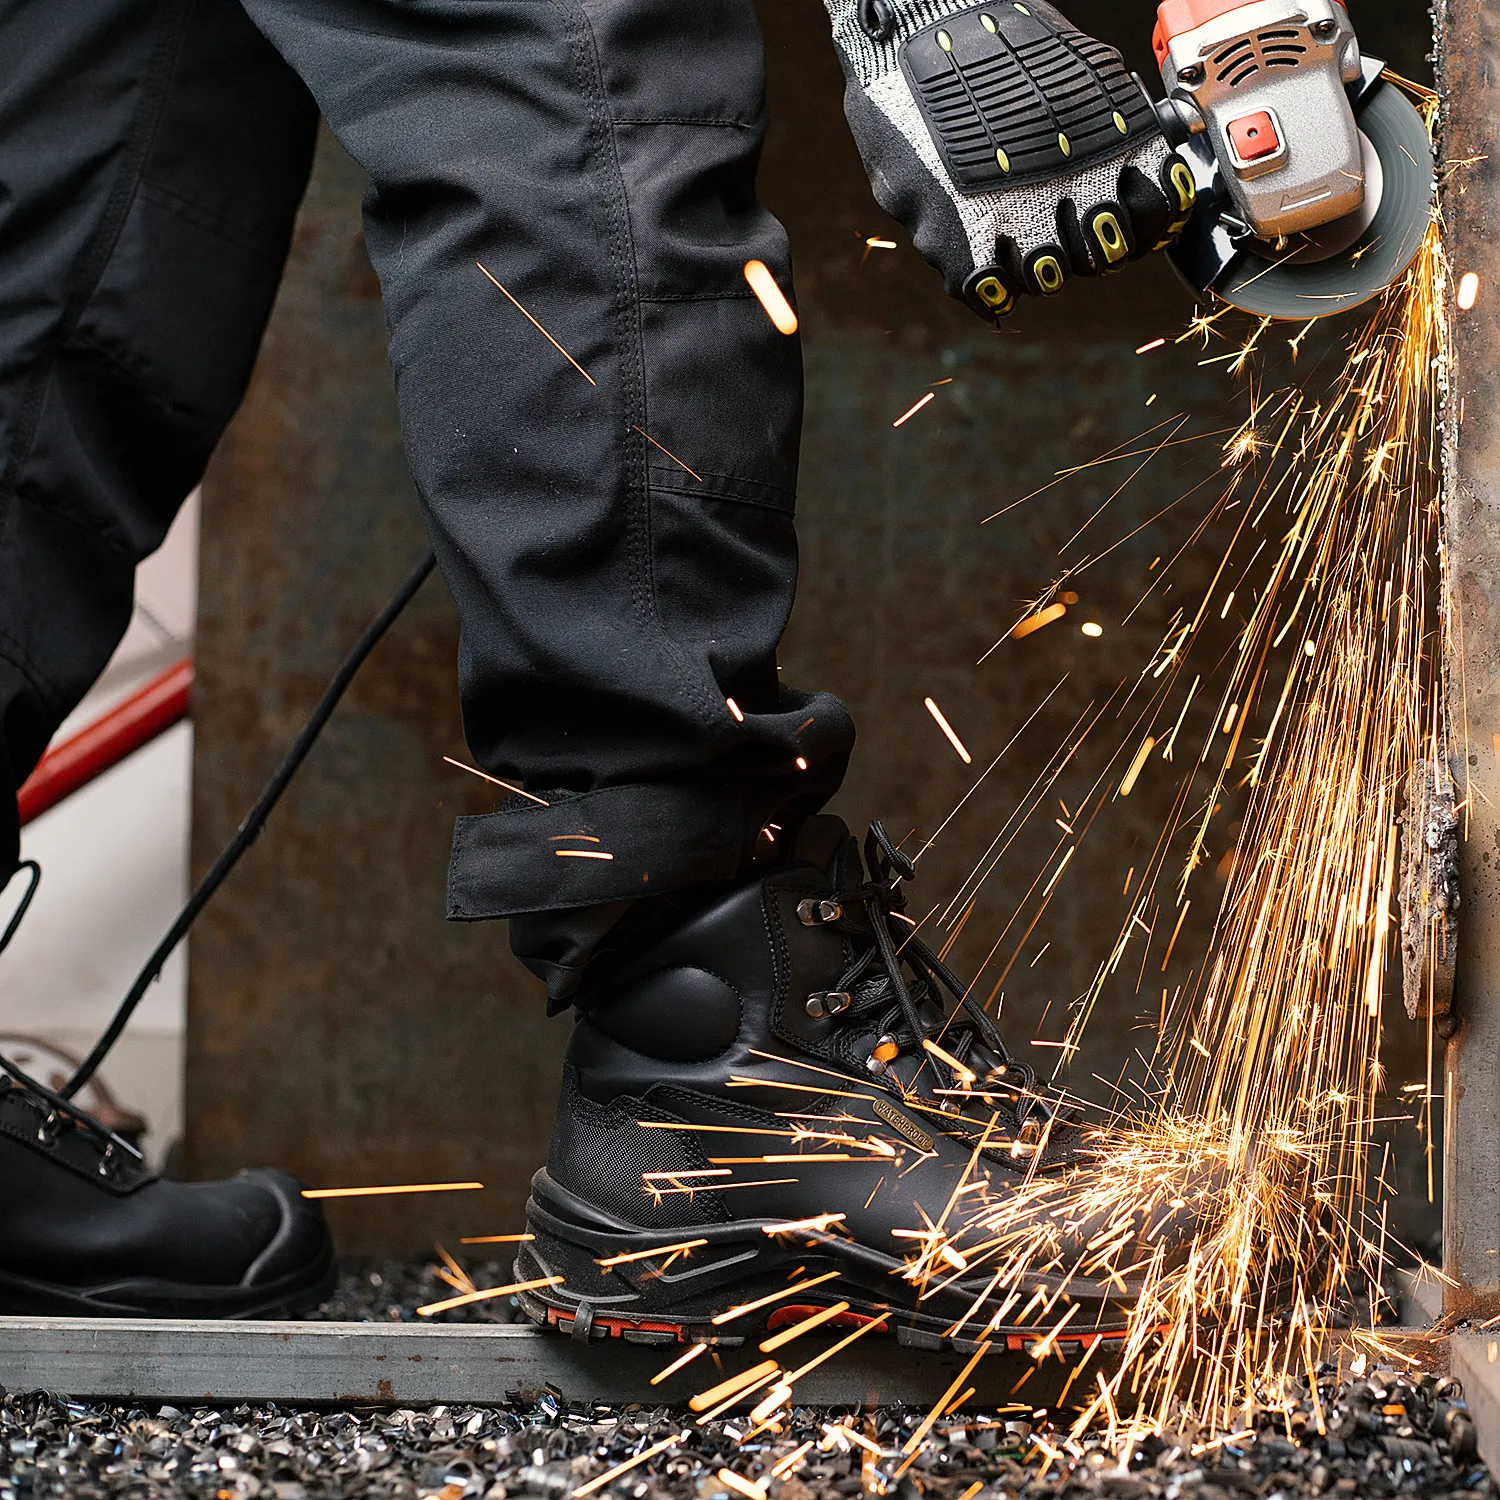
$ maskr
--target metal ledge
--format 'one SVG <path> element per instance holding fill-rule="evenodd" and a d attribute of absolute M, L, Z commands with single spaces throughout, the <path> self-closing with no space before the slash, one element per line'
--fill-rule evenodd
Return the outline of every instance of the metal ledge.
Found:
<path fill-rule="evenodd" d="M 82 1399 L 188 1404 L 274 1401 L 290 1405 L 496 1405 L 529 1400 L 548 1389 L 571 1401 L 682 1406 L 697 1392 L 763 1358 L 753 1347 L 701 1356 L 657 1387 L 650 1380 L 683 1350 L 629 1345 L 615 1339 L 586 1344 L 528 1326 L 95 1319 L 0 1317 L 0 1385 L 11 1391 L 46 1389 Z M 797 1381 L 797 1401 L 811 1406 L 902 1405 L 929 1407 L 949 1389 L 970 1357 L 962 1353 L 914 1351 L 874 1336 L 850 1347 Z M 1077 1355 L 1040 1361 L 995 1349 L 970 1372 L 974 1394 L 959 1410 L 990 1410 L 1018 1400 L 1033 1408 L 1055 1405 Z M 1476 1334 L 1452 1339 L 1452 1374 L 1463 1378 L 1484 1454 L 1500 1453 L 1500 1351 L 1500 1341 Z M 1444 1342 L 1419 1329 L 1383 1330 L 1383 1337 L 1428 1368 L 1441 1362 Z M 809 1336 L 795 1345 L 796 1363 L 807 1362 L 833 1341 Z M 1108 1369 L 1110 1357 L 1101 1355 L 1092 1366 Z"/>
<path fill-rule="evenodd" d="M 1492 1474 L 1500 1475 L 1500 1336 L 1481 1333 L 1451 1335 L 1449 1341 L 1449 1373 L 1463 1384 L 1465 1401 L 1478 1433 L 1479 1449 Z"/>
<path fill-rule="evenodd" d="M 681 1350 L 636 1347 L 613 1340 L 588 1345 L 529 1327 L 360 1323 L 234 1322 L 0 1317 L 0 1384 L 10 1390 L 47 1389 L 86 1399 L 192 1402 L 372 1403 L 386 1405 L 501 1404 L 550 1387 L 569 1400 L 680 1405 L 721 1376 L 705 1355 L 656 1388 L 649 1381 Z M 873 1337 L 851 1347 L 797 1382 L 798 1400 L 814 1406 L 863 1403 L 929 1405 L 946 1392 L 967 1361 L 965 1354 L 915 1352 Z M 994 1407 L 1007 1402 L 1021 1379 L 1028 1405 L 1055 1400 L 1069 1369 L 1055 1356 L 1035 1365 L 1027 1356 L 996 1352 L 982 1360 L 969 1380 L 977 1389 L 967 1407 Z M 720 1353 L 724 1375 L 762 1360 L 754 1348 Z M 826 1346 L 809 1336 L 795 1347 L 801 1363 Z"/>

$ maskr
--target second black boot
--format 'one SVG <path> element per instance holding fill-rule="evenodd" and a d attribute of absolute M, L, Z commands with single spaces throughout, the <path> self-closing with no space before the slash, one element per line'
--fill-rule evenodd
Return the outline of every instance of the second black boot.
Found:
<path fill-rule="evenodd" d="M 248 1171 L 218 1182 L 186 1183 L 164 1179 L 146 1169 L 133 1145 L 11 1065 L 0 1068 L 0 1313 L 38 1316 L 236 1318 L 291 1316 L 315 1306 L 330 1292 L 335 1278 L 334 1249 L 319 1205 L 302 1197 L 300 1183 L 283 1171 Z"/>
<path fill-rule="evenodd" d="M 584 982 L 546 1168 L 535 1176 L 517 1277 L 540 1285 L 520 1296 L 532 1318 L 583 1338 L 740 1343 L 826 1310 L 834 1327 L 880 1321 L 904 1343 L 928 1349 L 1002 1336 L 1016 1349 L 1063 1329 L 1058 1342 L 1122 1331 L 1144 1280 L 1179 1261 L 1213 1202 L 1214 1164 L 1121 1151 L 1008 1054 L 991 1020 L 917 938 L 902 908 L 912 865 L 875 824 L 864 857 L 837 818 L 809 822 L 788 864 L 731 892 L 607 976 Z"/>

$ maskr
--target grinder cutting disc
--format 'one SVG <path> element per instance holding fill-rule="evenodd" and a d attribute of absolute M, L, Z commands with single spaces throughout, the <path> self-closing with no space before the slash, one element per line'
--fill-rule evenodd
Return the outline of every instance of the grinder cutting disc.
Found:
<path fill-rule="evenodd" d="M 1293 235 L 1276 246 L 1256 238 L 1234 239 L 1220 216 L 1224 198 L 1203 180 L 1213 155 L 1192 161 L 1205 199 L 1174 258 L 1182 275 L 1200 290 L 1209 289 L 1228 302 L 1256 315 L 1302 321 L 1347 310 L 1374 298 L 1404 273 L 1418 253 L 1429 226 L 1436 186 L 1429 131 L 1418 109 L 1396 85 L 1376 80 L 1356 103 L 1355 112 L 1365 148 L 1366 203 L 1360 212 L 1313 231 Z"/>

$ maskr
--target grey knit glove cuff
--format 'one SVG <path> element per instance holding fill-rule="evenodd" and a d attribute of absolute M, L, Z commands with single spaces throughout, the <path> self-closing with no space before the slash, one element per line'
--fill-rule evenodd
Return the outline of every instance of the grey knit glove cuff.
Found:
<path fill-rule="evenodd" d="M 879 203 L 906 226 L 920 252 L 942 273 L 948 291 L 987 317 L 1008 313 L 1019 294 L 1050 295 L 1060 291 L 1070 275 L 1099 275 L 1172 242 L 1185 226 L 1195 200 L 1192 173 L 1166 143 L 1151 104 L 1115 49 L 1080 32 L 1044 0 L 976 4 L 971 0 L 825 0 L 847 80 L 845 109 Z"/>

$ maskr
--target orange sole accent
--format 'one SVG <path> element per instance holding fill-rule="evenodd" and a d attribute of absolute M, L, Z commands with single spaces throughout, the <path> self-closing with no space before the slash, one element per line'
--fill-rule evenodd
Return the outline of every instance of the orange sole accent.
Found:
<path fill-rule="evenodd" d="M 616 1339 L 628 1331 L 673 1335 L 679 1342 L 687 1342 L 684 1324 L 655 1319 L 632 1319 L 607 1315 L 596 1315 L 592 1327 Z M 1072 1347 L 1086 1353 L 1101 1343 L 1120 1343 L 1130 1336 L 1128 1329 L 1066 1335 L 1054 1340 L 1054 1348 Z M 821 1308 L 814 1305 L 795 1305 L 778 1308 L 766 1321 L 765 1332 L 772 1333 L 819 1312 Z M 1044 1329 L 1032 1334 L 1005 1334 L 1006 1352 L 1016 1354 L 1025 1353 L 1048 1338 Z M 826 1326 L 830 1330 L 852 1329 L 881 1321 L 877 1318 L 850 1311 L 830 1320 Z M 547 1325 L 565 1334 L 571 1333 L 575 1318 L 555 1308 L 547 1307 Z M 1170 1332 L 1169 1324 L 1153 1330 L 1157 1335 Z"/>
<path fill-rule="evenodd" d="M 604 1330 L 610 1337 L 619 1337 L 626 1331 L 670 1334 L 682 1341 L 684 1325 L 656 1320 L 636 1320 L 606 1315 L 599 1315 L 594 1318 L 592 1328 Z M 547 1307 L 548 1325 L 562 1332 L 571 1332 L 575 1319 L 558 1309 Z"/>

